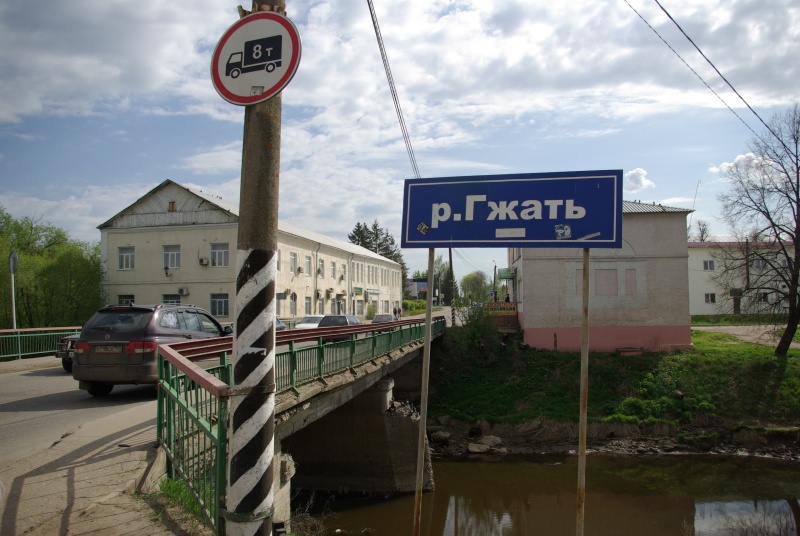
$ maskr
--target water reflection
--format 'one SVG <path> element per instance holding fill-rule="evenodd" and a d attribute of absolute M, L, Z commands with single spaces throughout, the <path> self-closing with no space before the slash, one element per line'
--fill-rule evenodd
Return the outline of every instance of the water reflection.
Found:
<path fill-rule="evenodd" d="M 800 497 L 800 464 L 768 460 L 683 457 L 652 459 L 590 457 L 587 465 L 586 536 L 618 536 L 639 535 L 662 536 L 773 535 L 796 534 L 796 520 L 800 511 L 796 497 Z M 422 533 L 433 536 L 575 535 L 577 458 L 541 457 L 469 462 L 435 461 L 434 468 L 437 490 L 423 496 Z M 375 535 L 397 536 L 410 534 L 413 514 L 413 495 L 386 500 L 338 501 L 331 504 L 337 514 L 326 519 L 325 527 L 359 534 L 367 528 Z"/>

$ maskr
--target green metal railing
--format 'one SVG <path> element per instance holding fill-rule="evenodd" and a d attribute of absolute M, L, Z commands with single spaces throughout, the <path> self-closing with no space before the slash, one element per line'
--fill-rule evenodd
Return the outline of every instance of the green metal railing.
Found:
<path fill-rule="evenodd" d="M 178 343 L 159 347 L 158 367 L 159 375 L 157 430 L 159 442 L 164 449 L 168 460 L 167 469 L 169 478 L 180 477 L 190 489 L 203 513 L 217 534 L 225 534 L 224 513 L 227 461 L 227 447 L 226 426 L 229 414 L 228 399 L 230 395 L 231 368 L 226 358 L 232 349 L 232 337 Z M 276 353 L 275 370 L 278 393 L 298 386 L 349 369 L 424 337 L 424 320 L 404 321 L 383 332 L 367 332 L 362 338 L 352 334 L 348 340 L 326 343 L 311 330 L 279 332 L 277 347 L 288 346 L 288 350 Z M 438 335 L 445 327 L 445 320 L 438 317 L 432 325 L 432 335 Z M 194 361 L 218 359 L 218 364 L 204 369 L 197 366 Z M 313 343 L 301 348 L 296 347 L 298 340 Z M 324 330 L 328 337 L 334 330 Z"/>
<path fill-rule="evenodd" d="M 54 328 L 8 329 L 0 330 L 0 361 L 7 361 L 20 358 L 54 355 L 61 340 L 64 336 L 80 332 L 81 327 L 56 327 Z"/>

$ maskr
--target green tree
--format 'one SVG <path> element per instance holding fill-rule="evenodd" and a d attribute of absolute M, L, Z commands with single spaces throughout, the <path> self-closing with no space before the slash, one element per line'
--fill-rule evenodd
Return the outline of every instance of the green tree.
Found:
<path fill-rule="evenodd" d="M 779 311 L 785 310 L 787 321 L 783 334 L 775 350 L 775 356 L 785 357 L 797 330 L 800 319 L 800 295 L 798 288 L 800 275 L 800 104 L 794 104 L 781 114 L 776 114 L 769 123 L 768 132 L 754 138 L 749 145 L 749 153 L 736 159 L 734 163 L 724 167 L 722 175 L 729 183 L 729 190 L 719 195 L 723 218 L 738 238 L 739 245 L 726 251 L 721 263 L 721 277 L 732 282 L 730 289 L 735 297 L 757 304 L 763 295 L 772 296 L 768 301 Z"/>
<path fill-rule="evenodd" d="M 18 328 L 82 325 L 103 303 L 102 286 L 102 273 L 99 247 L 70 239 L 67 233 L 63 230 L 30 218 L 15 219 L 0 205 L 0 247 L 7 258 L 13 250 L 19 256 L 19 263 L 15 278 L 15 296 Z M 7 328 L 12 327 L 12 314 L 10 300 L 3 300 L 0 309 L 0 325 Z M 6 276 L 0 285 L 6 296 L 10 296 L 10 275 L 5 268 Z"/>
<path fill-rule="evenodd" d="M 489 301 L 491 286 L 491 282 L 488 275 L 481 271 L 477 271 L 466 275 L 462 278 L 460 284 L 463 297 L 467 303 L 473 302 L 482 302 Z"/>
<path fill-rule="evenodd" d="M 356 223 L 352 232 L 347 235 L 351 243 L 358 245 L 376 253 L 399 264 L 401 268 L 402 283 L 406 281 L 408 276 L 408 269 L 402 255 L 401 249 L 391 234 L 386 230 L 381 227 L 377 219 L 369 226 L 365 223 Z"/>

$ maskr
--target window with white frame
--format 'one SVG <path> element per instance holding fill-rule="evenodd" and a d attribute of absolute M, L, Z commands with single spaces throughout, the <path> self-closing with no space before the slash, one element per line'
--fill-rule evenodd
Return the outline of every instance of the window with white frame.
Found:
<path fill-rule="evenodd" d="M 324 269 L 325 261 L 322 259 L 318 259 L 318 261 L 317 274 L 319 278 L 324 278 Z"/>
<path fill-rule="evenodd" d="M 706 271 L 714 271 L 715 269 L 715 261 L 713 260 L 704 260 L 703 263 L 703 270 Z"/>
<path fill-rule="evenodd" d="M 227 267 L 229 264 L 229 248 L 227 243 L 221 243 L 217 244 L 211 244 L 211 266 L 222 267 Z"/>
<path fill-rule="evenodd" d="M 705 293 L 704 298 L 705 296 L 705 303 L 711 304 L 716 303 L 716 294 L 714 293 Z"/>
<path fill-rule="evenodd" d="M 290 256 L 289 263 L 290 261 L 290 266 L 289 268 L 291 273 L 294 274 L 297 272 L 297 253 L 293 252 L 290 252 Z"/>
<path fill-rule="evenodd" d="M 318 302 L 317 306 L 317 310 L 322 314 L 324 314 L 324 299 L 319 299 Z"/>
<path fill-rule="evenodd" d="M 212 315 L 220 317 L 225 317 L 229 316 L 229 295 L 226 293 L 212 293 L 210 297 L 210 304 L 211 306 L 210 311 Z"/>
<path fill-rule="evenodd" d="M 336 262 L 334 261 L 330 261 L 330 267 L 329 265 L 330 271 L 330 278 L 335 280 L 336 276 Z"/>
<path fill-rule="evenodd" d="M 181 302 L 181 298 L 179 294 L 162 294 L 162 303 L 169 305 L 179 305 Z"/>
<path fill-rule="evenodd" d="M 341 276 L 343 280 L 346 280 L 347 276 L 347 265 L 344 263 L 342 263 L 341 266 Z"/>
<path fill-rule="evenodd" d="M 757 295 L 757 301 L 761 303 L 769 303 L 769 292 L 758 292 Z"/>
<path fill-rule="evenodd" d="M 164 266 L 166 268 L 180 268 L 180 245 L 169 245 L 167 246 L 163 246 Z"/>
<path fill-rule="evenodd" d="M 117 304 L 120 305 L 129 305 L 134 303 L 134 295 L 118 295 Z"/>
<path fill-rule="evenodd" d="M 753 267 L 758 270 L 763 270 L 767 267 L 767 263 L 765 259 L 762 259 L 758 258 L 753 261 Z"/>
<path fill-rule="evenodd" d="M 312 311 L 311 310 L 312 304 L 311 297 L 307 296 L 306 298 L 305 296 L 305 313 L 306 315 L 310 315 Z"/>
<path fill-rule="evenodd" d="M 309 256 L 305 256 L 304 266 L 304 270 L 306 274 L 306 276 L 310 276 L 311 274 L 311 265 L 312 267 L 311 261 L 311 257 Z"/>
<path fill-rule="evenodd" d="M 128 247 L 118 247 L 118 270 L 133 270 L 135 266 L 135 248 L 132 246 Z"/>
<path fill-rule="evenodd" d="M 291 293 L 289 297 L 290 303 L 290 315 L 294 317 L 295 316 L 297 316 L 297 297 L 296 293 Z"/>

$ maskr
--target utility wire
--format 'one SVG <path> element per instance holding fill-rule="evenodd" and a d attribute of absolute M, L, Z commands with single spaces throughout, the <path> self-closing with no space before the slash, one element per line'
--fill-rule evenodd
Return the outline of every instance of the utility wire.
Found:
<path fill-rule="evenodd" d="M 767 129 L 789 154 L 794 154 L 786 145 L 783 141 L 764 121 L 758 114 L 724 76 L 688 35 L 671 15 L 661 4 L 658 0 L 654 0 L 659 7 L 700 54 L 711 66 L 728 86 Z M 766 144 L 765 140 L 749 126 L 739 114 L 734 110 L 727 103 L 681 56 L 660 34 L 627 0 L 623 0 L 628 6 L 682 62 L 722 103 L 730 112 L 734 114 L 747 129 L 752 132 L 754 136 Z"/>
<path fill-rule="evenodd" d="M 388 57 L 386 53 L 376 14 L 373 5 L 372 0 L 367 0 L 368 7 L 370 12 L 376 37 L 380 51 L 390 90 L 399 122 L 414 176 L 416 179 L 421 177 L 417 164 L 406 125 L 404 119 L 401 108 L 400 103 L 389 64 Z"/>
<path fill-rule="evenodd" d="M 658 0 L 653 0 L 664 13 L 673 23 L 679 30 L 720 77 L 758 119 L 765 128 L 782 144 L 784 148 L 789 154 L 793 154 L 783 141 L 749 104 L 744 98 L 733 86 L 719 70 L 703 52 L 699 47 L 688 35 L 667 10 L 663 6 Z"/>

